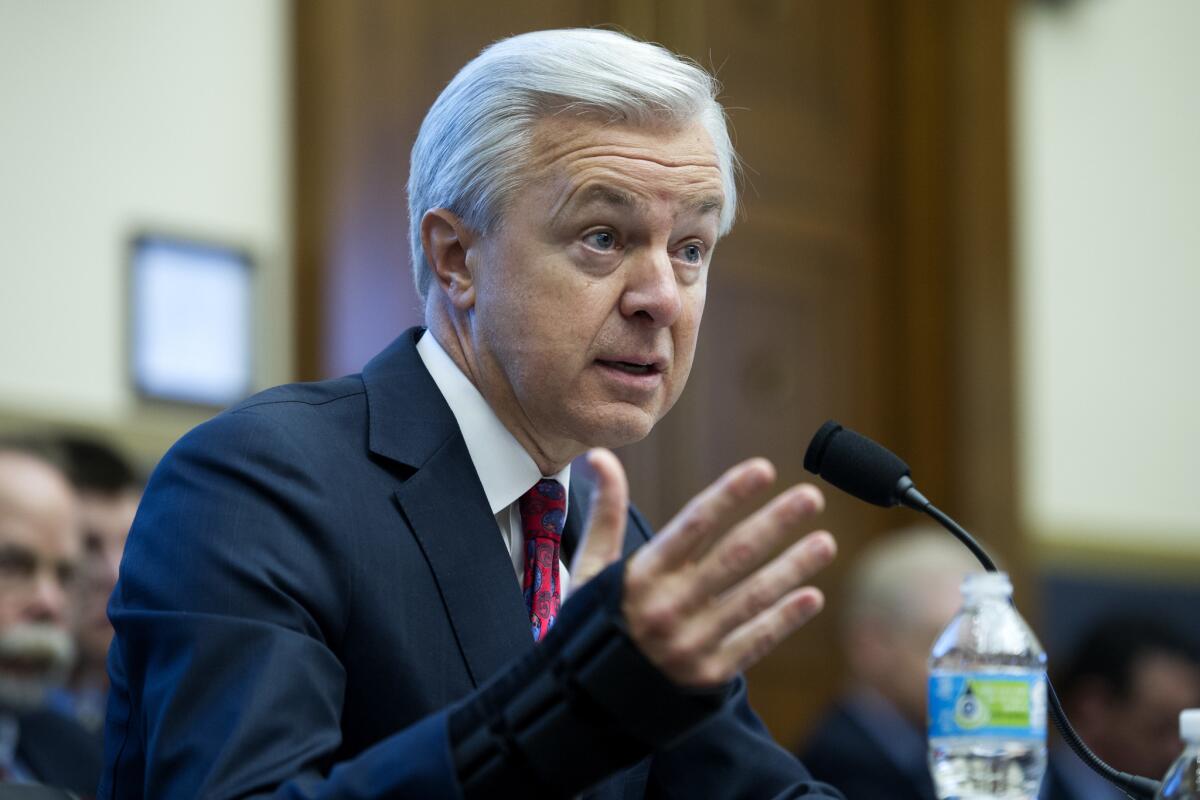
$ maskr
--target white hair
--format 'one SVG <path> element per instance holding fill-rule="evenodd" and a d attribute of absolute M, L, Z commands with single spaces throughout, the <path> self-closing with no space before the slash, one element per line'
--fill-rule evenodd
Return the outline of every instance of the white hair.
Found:
<path fill-rule="evenodd" d="M 679 128 L 698 121 L 710 135 L 717 155 L 725 197 L 720 220 L 720 235 L 731 229 L 736 208 L 735 157 L 723 109 L 716 99 L 719 85 L 711 75 L 696 64 L 661 47 L 613 31 L 594 29 L 535 31 L 505 39 L 486 48 L 454 77 L 428 111 L 412 151 L 408 189 L 412 267 L 419 296 L 425 300 L 433 274 L 422 245 L 420 227 L 425 212 L 439 207 L 451 210 L 478 232 L 492 231 L 511 195 L 521 186 L 534 126 L 542 118 L 562 112 L 593 116 L 603 121 L 649 127 L 664 124 Z"/>
<path fill-rule="evenodd" d="M 851 629 L 865 620 L 882 620 L 893 626 L 909 625 L 922 617 L 923 603 L 931 602 L 927 593 L 934 591 L 952 591 L 966 575 L 981 572 L 982 568 L 966 548 L 945 531 L 932 525 L 919 524 L 887 534 L 867 547 L 858 557 L 847 579 L 842 622 L 845 629 Z"/>

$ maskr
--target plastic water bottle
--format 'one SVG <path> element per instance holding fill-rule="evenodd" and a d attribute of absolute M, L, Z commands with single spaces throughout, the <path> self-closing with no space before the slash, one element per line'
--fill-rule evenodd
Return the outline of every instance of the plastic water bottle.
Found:
<path fill-rule="evenodd" d="M 1180 713 L 1180 736 L 1185 742 L 1184 751 L 1176 760 L 1168 771 L 1154 800 L 1200 800 L 1200 709 L 1190 709 Z"/>
<path fill-rule="evenodd" d="M 1046 765 L 1046 655 L 1032 631 L 1012 605 L 1012 584 L 1005 573 L 969 574 L 962 584 L 963 606 L 934 644 L 929 661 L 930 674 L 928 687 L 929 765 L 940 800 L 1029 800 L 1037 796 Z"/>

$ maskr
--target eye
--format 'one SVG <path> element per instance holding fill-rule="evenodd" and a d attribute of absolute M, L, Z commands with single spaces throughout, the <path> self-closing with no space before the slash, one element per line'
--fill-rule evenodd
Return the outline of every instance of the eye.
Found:
<path fill-rule="evenodd" d="M 598 230 L 585 235 L 584 241 L 593 248 L 602 251 L 609 251 L 615 248 L 617 244 L 616 234 L 610 230 Z"/>
<path fill-rule="evenodd" d="M 56 566 L 55 571 L 56 577 L 60 585 L 67 587 L 72 586 L 76 581 L 78 574 L 75 565 L 68 563 L 61 563 Z"/>
<path fill-rule="evenodd" d="M 679 252 L 684 261 L 690 264 L 700 264 L 704 256 L 704 250 L 701 244 L 697 243 L 690 243 L 683 246 Z"/>
<path fill-rule="evenodd" d="M 37 560 L 33 553 L 20 547 L 9 546 L 0 549 L 0 578 L 17 579 L 25 579 L 33 576 L 37 568 Z"/>

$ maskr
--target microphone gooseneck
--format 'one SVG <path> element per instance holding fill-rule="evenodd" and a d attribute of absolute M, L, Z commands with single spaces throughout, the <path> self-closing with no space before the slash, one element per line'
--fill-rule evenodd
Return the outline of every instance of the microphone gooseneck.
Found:
<path fill-rule="evenodd" d="M 908 465 L 891 451 L 872 440 L 829 419 L 820 427 L 811 440 L 804 458 L 804 467 L 836 487 L 866 502 L 885 507 L 901 505 L 930 516 L 962 542 L 989 572 L 997 571 L 995 564 L 977 541 L 948 515 L 938 509 L 915 488 Z M 1047 699 L 1055 726 L 1076 755 L 1095 772 L 1133 798 L 1152 800 L 1160 785 L 1158 781 L 1116 770 L 1101 760 L 1089 749 L 1069 723 L 1056 693 L 1047 676 Z"/>

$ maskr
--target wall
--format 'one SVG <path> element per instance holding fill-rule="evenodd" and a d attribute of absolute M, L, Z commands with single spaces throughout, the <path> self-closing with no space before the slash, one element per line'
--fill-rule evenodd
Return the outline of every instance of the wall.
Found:
<path fill-rule="evenodd" d="M 148 227 L 246 245 L 255 255 L 260 269 L 259 383 L 268 386 L 292 375 L 288 201 L 288 7 L 283 0 L 149 3 L 125 0 L 40 3 L 0 0 L 0 399 L 0 413 L 11 427 L 32 418 L 108 429 L 153 450 L 204 415 L 199 413 L 170 413 L 138 406 L 127 382 L 124 358 L 126 245 L 131 232 Z"/>
<path fill-rule="evenodd" d="M 1015 86 L 1021 385 L 1021 491 L 1024 523 L 1044 549 L 1157 555 L 1160 563 L 1194 563 L 1200 555 L 1200 494 L 1194 487 L 1200 472 L 1200 313 L 1200 227 L 1194 222 L 1200 203 L 1200 105 L 1196 101 L 1195 76 L 1200 73 L 1200 53 L 1193 36 L 1200 27 L 1200 5 L 1190 0 L 1083 0 L 1064 4 L 1024 3 L 1017 25 Z"/>

